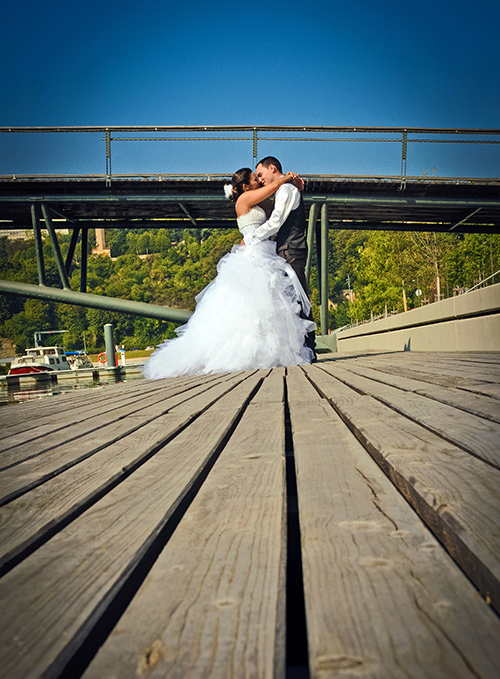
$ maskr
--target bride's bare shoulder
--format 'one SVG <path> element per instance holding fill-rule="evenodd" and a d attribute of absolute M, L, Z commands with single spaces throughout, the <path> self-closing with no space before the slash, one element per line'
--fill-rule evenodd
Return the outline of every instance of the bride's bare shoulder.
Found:
<path fill-rule="evenodd" d="M 236 213 L 237 217 L 241 217 L 250 212 L 253 206 L 249 201 L 244 199 L 244 193 L 237 200 L 235 205 Z"/>

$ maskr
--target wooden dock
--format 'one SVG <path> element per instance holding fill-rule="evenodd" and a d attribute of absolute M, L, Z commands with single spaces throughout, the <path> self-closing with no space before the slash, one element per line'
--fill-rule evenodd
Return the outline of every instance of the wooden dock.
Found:
<path fill-rule="evenodd" d="M 1 409 L 0 472 L 0 611 L 0 677 L 11 679 L 249 678 L 498 679 L 500 672 L 500 354 L 404 353 L 328 355 L 312 366 L 149 382 L 144 380 L 79 391 Z"/>

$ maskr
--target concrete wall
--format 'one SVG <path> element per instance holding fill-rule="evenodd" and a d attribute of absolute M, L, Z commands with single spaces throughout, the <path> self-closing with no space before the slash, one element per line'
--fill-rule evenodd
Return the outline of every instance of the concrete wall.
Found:
<path fill-rule="evenodd" d="M 344 352 L 374 350 L 407 351 L 500 351 L 500 283 L 488 287 L 438 302 L 400 314 L 337 332 L 337 351 Z"/>

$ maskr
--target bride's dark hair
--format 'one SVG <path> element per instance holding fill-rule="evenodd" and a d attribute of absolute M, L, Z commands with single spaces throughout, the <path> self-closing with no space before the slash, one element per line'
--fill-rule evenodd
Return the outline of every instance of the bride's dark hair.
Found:
<path fill-rule="evenodd" d="M 241 168 L 232 175 L 231 182 L 233 188 L 229 198 L 232 202 L 236 202 L 238 198 L 243 192 L 243 184 L 249 184 L 252 172 L 254 172 L 249 168 Z"/>

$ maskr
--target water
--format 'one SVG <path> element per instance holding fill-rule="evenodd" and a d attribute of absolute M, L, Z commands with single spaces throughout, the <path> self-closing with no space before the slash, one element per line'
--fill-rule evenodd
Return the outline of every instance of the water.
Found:
<path fill-rule="evenodd" d="M 8 384 L 6 380 L 0 384 L 0 406 L 5 405 L 22 403 L 35 400 L 41 400 L 67 392 L 84 389 L 89 389 L 137 379 L 144 379 L 140 370 L 129 369 L 126 374 L 118 377 L 103 371 L 102 373 L 85 371 L 85 375 L 81 373 L 77 376 L 71 375 L 53 375 L 41 380 L 32 377 L 20 378 L 19 382 Z"/>

